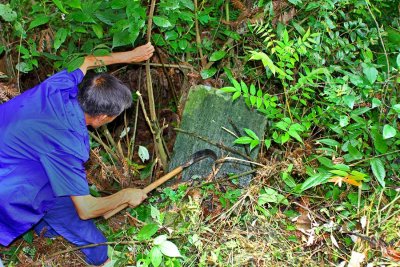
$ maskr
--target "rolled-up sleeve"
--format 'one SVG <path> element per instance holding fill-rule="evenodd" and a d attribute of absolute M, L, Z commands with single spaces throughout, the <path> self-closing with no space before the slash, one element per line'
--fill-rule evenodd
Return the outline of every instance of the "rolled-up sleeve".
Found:
<path fill-rule="evenodd" d="M 69 196 L 88 195 L 89 193 L 88 183 L 87 183 L 85 171 L 82 160 L 78 158 L 73 155 L 63 152 L 59 151 L 53 151 L 53 152 L 41 155 L 40 160 L 48 177 L 55 196 Z"/>

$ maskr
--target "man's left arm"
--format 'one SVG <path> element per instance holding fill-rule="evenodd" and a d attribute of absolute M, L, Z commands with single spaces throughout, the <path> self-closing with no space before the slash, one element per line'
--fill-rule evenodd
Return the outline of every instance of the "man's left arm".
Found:
<path fill-rule="evenodd" d="M 127 64 L 132 63 L 141 62 L 151 58 L 154 52 L 154 47 L 150 42 L 146 44 L 138 47 L 130 51 L 122 52 L 116 52 L 106 56 L 99 56 L 97 57 L 92 55 L 86 56 L 83 64 L 81 65 L 80 70 L 86 75 L 87 70 L 106 65 L 109 65 L 123 63 Z"/>
<path fill-rule="evenodd" d="M 105 197 L 94 197 L 90 195 L 76 196 L 70 196 L 73 202 L 78 214 L 80 218 L 84 220 L 94 218 L 101 216 L 114 209 L 124 204 L 128 204 L 129 206 L 134 207 L 140 204 L 147 196 L 143 190 L 139 189 L 132 188 L 128 188 L 120 191 L 112 195 Z"/>

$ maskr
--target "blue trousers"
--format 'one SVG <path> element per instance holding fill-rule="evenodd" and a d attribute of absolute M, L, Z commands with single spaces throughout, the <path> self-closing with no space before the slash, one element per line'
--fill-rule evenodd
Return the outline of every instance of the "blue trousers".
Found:
<path fill-rule="evenodd" d="M 54 237 L 60 235 L 73 244 L 77 246 L 85 246 L 85 245 L 102 243 L 107 241 L 103 234 L 101 232 L 96 226 L 93 220 L 84 220 L 80 219 L 70 197 L 58 197 L 54 205 L 34 228 L 38 235 L 42 234 L 46 237 Z M 107 245 L 97 246 L 90 248 L 80 249 L 86 257 L 87 264 L 97 265 L 101 265 L 106 262 L 108 258 L 107 253 Z"/>

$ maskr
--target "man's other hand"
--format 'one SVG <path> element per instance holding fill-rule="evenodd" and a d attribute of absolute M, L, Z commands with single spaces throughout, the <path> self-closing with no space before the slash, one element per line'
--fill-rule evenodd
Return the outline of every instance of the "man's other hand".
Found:
<path fill-rule="evenodd" d="M 150 42 L 146 44 L 138 47 L 128 52 L 127 62 L 128 63 L 135 63 L 145 61 L 153 56 L 154 50 L 155 50 L 153 45 Z"/>
<path fill-rule="evenodd" d="M 147 195 L 143 190 L 134 188 L 127 188 L 129 189 L 125 189 L 129 200 L 128 203 L 131 208 L 135 207 L 142 203 L 147 197 Z"/>

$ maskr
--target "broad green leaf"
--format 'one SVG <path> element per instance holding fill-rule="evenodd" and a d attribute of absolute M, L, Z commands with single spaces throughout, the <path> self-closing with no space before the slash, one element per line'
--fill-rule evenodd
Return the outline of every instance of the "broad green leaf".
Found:
<path fill-rule="evenodd" d="M 68 13 L 65 9 L 61 0 L 53 0 L 54 3 L 61 12 L 66 14 Z"/>
<path fill-rule="evenodd" d="M 318 143 L 324 144 L 330 146 L 337 147 L 341 144 L 335 140 L 331 139 L 320 139 L 315 142 Z"/>
<path fill-rule="evenodd" d="M 349 117 L 345 115 L 341 115 L 339 119 L 339 124 L 341 128 L 342 126 L 342 128 L 348 125 L 349 123 Z"/>
<path fill-rule="evenodd" d="M 320 172 L 322 173 L 318 173 L 311 176 L 302 184 L 300 188 L 300 192 L 304 191 L 308 189 L 316 186 L 327 182 L 332 175 L 331 173 L 327 172 Z"/>
<path fill-rule="evenodd" d="M 228 93 L 232 93 L 237 91 L 235 87 L 224 87 L 220 89 L 222 91 Z"/>
<path fill-rule="evenodd" d="M 335 169 L 343 171 L 350 171 L 350 167 L 348 165 L 344 164 L 336 164 L 332 167 Z"/>
<path fill-rule="evenodd" d="M 65 3 L 69 6 L 76 9 L 81 9 L 81 0 L 70 0 L 63 2 Z"/>
<path fill-rule="evenodd" d="M 371 159 L 370 164 L 374 175 L 377 179 L 379 183 L 380 183 L 382 187 L 385 187 L 385 182 L 384 180 L 386 175 L 386 171 L 383 162 L 378 158 L 373 158 L 375 159 Z"/>
<path fill-rule="evenodd" d="M 74 71 L 75 70 L 79 68 L 83 64 L 85 57 L 78 57 L 74 59 L 67 64 L 67 68 L 68 72 Z"/>
<path fill-rule="evenodd" d="M 350 174 L 352 175 L 352 179 L 357 180 L 364 180 L 364 179 L 367 175 L 361 172 L 353 170 Z"/>
<path fill-rule="evenodd" d="M 380 131 L 375 128 L 375 127 L 371 129 L 371 135 L 374 147 L 378 152 L 382 153 L 386 153 L 388 149 L 388 146 Z"/>
<path fill-rule="evenodd" d="M 381 106 L 382 103 L 381 100 L 377 99 L 378 98 L 373 98 L 372 101 L 372 108 L 378 107 Z"/>
<path fill-rule="evenodd" d="M 76 22 L 87 23 L 95 23 L 94 19 L 93 19 L 89 13 L 84 12 L 80 10 L 76 11 L 75 11 L 70 14 L 69 17 Z"/>
<path fill-rule="evenodd" d="M 271 145 L 271 139 L 266 139 L 264 142 L 267 149 L 269 149 Z"/>
<path fill-rule="evenodd" d="M 284 172 L 283 174 L 282 172 L 282 179 L 286 185 L 290 187 L 290 188 L 294 188 L 297 185 L 294 179 L 288 172 Z"/>
<path fill-rule="evenodd" d="M 64 28 L 59 28 L 59 29 L 56 34 L 55 37 L 53 46 L 55 50 L 58 50 L 60 46 L 64 43 L 68 35 L 68 30 Z"/>
<path fill-rule="evenodd" d="M 174 30 L 169 31 L 165 32 L 165 39 L 168 40 L 175 40 L 179 37 L 178 33 Z"/>
<path fill-rule="evenodd" d="M 363 71 L 368 81 L 372 84 L 377 80 L 378 72 L 376 68 L 370 64 L 362 63 Z"/>
<path fill-rule="evenodd" d="M 238 91 L 234 93 L 232 97 L 232 99 L 233 101 L 237 99 L 237 98 L 241 96 L 241 92 L 239 91 Z"/>
<path fill-rule="evenodd" d="M 194 11 L 194 4 L 192 0 L 180 0 L 178 1 L 184 5 L 184 6 L 193 11 Z"/>
<path fill-rule="evenodd" d="M 298 123 L 296 123 L 292 124 L 289 128 L 290 129 L 297 130 L 295 131 L 303 132 L 305 130 L 303 126 L 302 125 Z"/>
<path fill-rule="evenodd" d="M 271 71 L 275 76 L 275 74 L 277 68 L 274 64 L 272 60 L 266 54 L 262 52 L 256 52 L 252 51 L 252 55 L 250 59 L 251 60 L 261 60 L 264 66 L 267 66 Z"/>
<path fill-rule="evenodd" d="M 209 60 L 212 61 L 216 61 L 220 60 L 225 57 L 226 53 L 225 51 L 221 50 L 219 51 L 214 52 L 212 55 L 211 55 Z"/>
<path fill-rule="evenodd" d="M 46 15 L 42 14 L 38 14 L 40 15 L 37 15 L 35 19 L 30 23 L 28 30 L 30 30 L 41 25 L 48 23 L 50 18 Z"/>
<path fill-rule="evenodd" d="M 165 241 L 159 245 L 160 249 L 162 253 L 163 254 L 169 257 L 182 257 L 176 245 L 170 241 Z"/>
<path fill-rule="evenodd" d="M 25 62 L 21 62 L 19 63 L 15 66 L 17 70 L 18 70 L 23 73 L 27 73 L 33 69 L 33 66 L 32 65 Z"/>
<path fill-rule="evenodd" d="M 255 132 L 250 129 L 246 128 L 244 128 L 244 130 L 248 136 L 249 136 L 255 140 L 259 140 L 258 136 L 255 134 Z"/>
<path fill-rule="evenodd" d="M 343 100 L 346 105 L 351 109 L 353 109 L 355 101 L 355 99 L 356 99 L 354 95 L 347 95 L 343 97 Z"/>
<path fill-rule="evenodd" d="M 131 39 L 128 32 L 126 31 L 122 31 L 124 32 L 118 32 L 114 33 L 113 38 L 113 48 L 127 45 L 132 44 Z"/>
<path fill-rule="evenodd" d="M 334 174 L 338 175 L 342 177 L 345 177 L 349 175 L 346 171 L 338 170 L 330 170 L 329 172 L 333 173 Z"/>
<path fill-rule="evenodd" d="M 146 147 L 142 146 L 139 146 L 138 153 L 139 156 L 143 163 L 144 162 L 150 159 L 149 153 Z"/>
<path fill-rule="evenodd" d="M 333 162 L 331 162 L 333 161 L 325 157 L 317 157 L 317 160 L 324 166 L 328 168 L 333 168 L 334 166 Z"/>
<path fill-rule="evenodd" d="M 102 26 L 99 24 L 93 24 L 92 27 L 93 32 L 94 32 L 97 37 L 97 38 L 102 39 L 104 35 Z"/>
<path fill-rule="evenodd" d="M 157 267 L 161 265 L 163 257 L 163 255 L 159 247 L 160 246 L 154 246 L 151 250 L 149 254 L 151 261 L 152 265 L 155 267 Z"/>
<path fill-rule="evenodd" d="M 400 104 L 394 104 L 396 105 L 392 105 L 394 106 L 392 107 L 395 112 L 399 114 L 400 114 Z"/>
<path fill-rule="evenodd" d="M 397 57 L 396 61 L 398 69 L 400 69 L 400 53 Z"/>
<path fill-rule="evenodd" d="M 143 226 L 137 235 L 137 238 L 139 241 L 148 240 L 158 231 L 159 227 L 157 224 L 148 224 L 144 226 Z"/>
<path fill-rule="evenodd" d="M 261 206 L 267 203 L 271 203 L 282 204 L 288 205 L 288 201 L 284 195 L 280 194 L 275 190 L 271 188 L 266 188 L 264 193 L 261 193 L 257 201 L 257 204 Z"/>
<path fill-rule="evenodd" d="M 289 128 L 288 133 L 290 136 L 294 138 L 298 141 L 302 143 L 303 143 L 302 139 L 298 133 L 297 132 L 297 131 L 292 128 Z"/>
<path fill-rule="evenodd" d="M 346 157 L 345 159 L 348 161 L 358 160 L 362 159 L 363 155 L 358 149 L 351 145 L 348 145 L 348 150 L 350 157 L 351 158 Z"/>
<path fill-rule="evenodd" d="M 178 41 L 178 45 L 181 50 L 184 50 L 188 47 L 189 43 L 186 39 L 181 39 Z"/>
<path fill-rule="evenodd" d="M 112 10 L 113 9 L 121 9 L 127 6 L 127 1 L 125 0 L 113 0 L 111 3 Z"/>
<path fill-rule="evenodd" d="M 302 0 L 287 0 L 294 5 L 296 5 L 296 6 L 300 4 L 302 4 Z"/>
<path fill-rule="evenodd" d="M 212 77 L 216 74 L 217 70 L 217 68 L 213 67 L 209 69 L 203 69 L 200 74 L 203 79 L 207 79 Z"/>
<path fill-rule="evenodd" d="M 103 56 L 110 55 L 110 53 L 109 49 L 96 49 L 93 53 L 94 56 Z"/>
<path fill-rule="evenodd" d="M 287 142 L 288 140 L 289 142 L 290 136 L 288 132 L 285 133 L 285 134 L 281 136 L 281 144 L 283 144 Z"/>
<path fill-rule="evenodd" d="M 250 87 L 250 93 L 251 95 L 255 95 L 256 93 L 256 89 L 254 84 L 251 84 Z"/>
<path fill-rule="evenodd" d="M 250 151 L 251 151 L 256 147 L 259 145 L 260 141 L 258 140 L 252 140 L 250 144 Z"/>
<path fill-rule="evenodd" d="M 241 137 L 237 138 L 234 142 L 234 144 L 249 144 L 255 139 L 251 139 L 253 138 L 246 136 Z"/>
<path fill-rule="evenodd" d="M 395 128 L 388 124 L 386 124 L 383 128 L 383 137 L 384 139 L 388 139 L 393 137 L 395 136 L 397 131 L 396 130 Z"/>
<path fill-rule="evenodd" d="M 243 82 L 243 81 L 242 79 L 240 83 L 241 85 L 242 91 L 244 94 L 244 96 L 247 96 L 249 92 L 247 85 Z"/>
<path fill-rule="evenodd" d="M 240 83 L 235 80 L 235 79 L 231 79 L 231 81 L 234 86 L 237 90 L 238 91 L 240 92 L 242 89 L 241 90 L 241 85 L 239 84 Z"/>
<path fill-rule="evenodd" d="M 8 4 L 0 4 L 0 17 L 2 17 L 5 21 L 10 22 L 15 21 L 17 17 L 17 13 L 11 9 L 10 5 Z"/>
<path fill-rule="evenodd" d="M 252 95 L 250 97 L 250 102 L 252 106 L 255 106 L 256 105 L 257 97 Z"/>
<path fill-rule="evenodd" d="M 154 24 L 160 27 L 164 27 L 165 28 L 173 26 L 169 20 L 165 17 L 161 16 L 154 16 L 153 19 Z"/>

